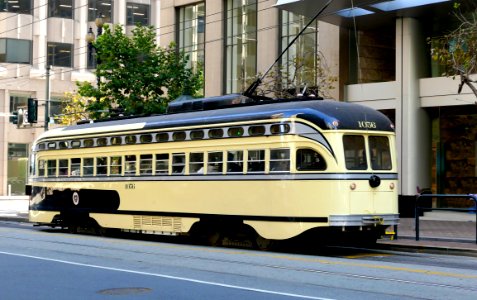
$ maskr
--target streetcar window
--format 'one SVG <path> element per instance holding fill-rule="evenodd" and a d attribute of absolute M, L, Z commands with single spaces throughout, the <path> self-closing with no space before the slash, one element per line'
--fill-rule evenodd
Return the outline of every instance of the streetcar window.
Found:
<path fill-rule="evenodd" d="M 97 146 L 106 146 L 107 144 L 107 138 L 98 138 L 97 141 Z"/>
<path fill-rule="evenodd" d="M 48 149 L 56 149 L 56 143 L 55 142 L 52 142 L 48 143 Z"/>
<path fill-rule="evenodd" d="M 81 165 L 81 159 L 79 158 L 72 158 L 71 161 L 71 168 L 70 175 L 73 176 L 78 176 L 80 175 Z"/>
<path fill-rule="evenodd" d="M 109 172 L 110 175 L 121 175 L 122 173 L 122 157 L 120 156 L 113 156 L 115 157 L 110 157 Z"/>
<path fill-rule="evenodd" d="M 151 143 L 152 141 L 152 135 L 150 134 L 143 134 L 145 135 L 141 135 L 140 138 L 140 142 L 143 143 Z"/>
<path fill-rule="evenodd" d="M 156 174 L 168 174 L 169 158 L 169 154 L 156 154 Z"/>
<path fill-rule="evenodd" d="M 266 130 L 265 131 L 265 126 L 261 125 L 259 126 L 250 126 L 248 131 L 250 136 L 259 136 L 264 135 Z"/>
<path fill-rule="evenodd" d="M 299 171 L 321 171 L 326 170 L 327 167 L 326 162 L 322 156 L 317 152 L 311 149 L 298 149 L 296 153 L 296 169 Z"/>
<path fill-rule="evenodd" d="M 96 160 L 96 175 L 98 176 L 103 175 L 107 175 L 107 157 L 97 157 Z"/>
<path fill-rule="evenodd" d="M 207 173 L 209 174 L 213 174 L 222 173 L 223 167 L 223 153 L 221 152 L 209 152 L 208 154 L 208 158 Z"/>
<path fill-rule="evenodd" d="M 190 137 L 192 140 L 196 140 L 203 139 L 204 137 L 204 131 L 202 130 L 194 130 L 196 131 L 191 131 L 190 133 Z"/>
<path fill-rule="evenodd" d="M 227 173 L 242 173 L 243 171 L 243 151 L 228 151 L 227 154 Z"/>
<path fill-rule="evenodd" d="M 270 172 L 289 172 L 290 170 L 290 149 L 271 149 L 270 152 Z"/>
<path fill-rule="evenodd" d="M 94 140 L 92 139 L 86 139 L 85 141 L 84 139 L 83 145 L 84 143 L 84 147 L 93 147 L 94 145 Z"/>
<path fill-rule="evenodd" d="M 60 159 L 59 162 L 59 170 L 58 175 L 61 176 L 68 176 L 68 160 L 66 159 Z"/>
<path fill-rule="evenodd" d="M 287 124 L 275 124 L 270 127 L 270 130 L 272 134 L 285 134 L 289 132 L 290 130 L 290 126 Z"/>
<path fill-rule="evenodd" d="M 142 175 L 152 175 L 152 170 L 153 158 L 152 154 L 142 154 L 144 155 L 140 155 L 140 161 L 139 166 L 141 176 Z"/>
<path fill-rule="evenodd" d="M 248 172 L 251 173 L 263 173 L 265 170 L 265 150 L 249 150 L 248 153 Z"/>
<path fill-rule="evenodd" d="M 134 135 L 129 135 L 125 137 L 125 143 L 128 144 L 135 144 L 137 141 L 137 137 Z"/>
<path fill-rule="evenodd" d="M 186 133 L 184 131 L 180 131 L 178 132 L 174 132 L 173 135 L 173 140 L 176 141 L 182 141 L 186 139 Z"/>
<path fill-rule="evenodd" d="M 244 133 L 244 131 L 243 127 L 232 127 L 228 129 L 228 136 L 231 137 L 242 137 Z"/>
<path fill-rule="evenodd" d="M 369 136 L 369 154 L 371 162 L 371 165 L 374 170 L 390 170 L 392 166 L 390 152 L 389 139 L 384 136 Z"/>
<path fill-rule="evenodd" d="M 40 143 L 42 144 L 38 144 L 38 150 L 45 150 L 45 145 L 46 147 L 45 143 Z"/>
<path fill-rule="evenodd" d="M 83 161 L 83 176 L 93 176 L 94 166 L 94 159 L 92 158 L 84 158 Z"/>
<path fill-rule="evenodd" d="M 68 147 L 68 142 L 66 141 L 62 141 L 58 142 L 58 145 L 60 149 L 67 149 Z"/>
<path fill-rule="evenodd" d="M 111 137 L 111 141 L 110 139 L 111 145 L 121 145 L 122 143 L 122 137 L 118 136 L 114 136 L 116 137 Z"/>
<path fill-rule="evenodd" d="M 222 138 L 224 133 L 223 129 L 219 129 L 221 128 L 217 129 L 210 129 L 208 133 L 209 138 Z"/>
<path fill-rule="evenodd" d="M 136 156 L 134 155 L 129 155 L 125 156 L 125 175 L 136 175 Z"/>
<path fill-rule="evenodd" d="M 367 161 L 365 147 L 365 141 L 363 136 L 353 135 L 343 135 L 343 141 L 345 158 L 346 168 L 349 170 L 367 170 Z"/>
<path fill-rule="evenodd" d="M 45 161 L 43 160 L 39 160 L 38 163 L 38 176 L 45 176 Z"/>
<path fill-rule="evenodd" d="M 80 148 L 81 146 L 81 141 L 79 140 L 75 140 L 71 142 L 71 147 L 74 148 Z"/>
<path fill-rule="evenodd" d="M 52 177 L 56 176 L 56 167 L 57 161 L 55 160 L 48 160 L 47 163 L 47 175 L 48 177 Z"/>
<path fill-rule="evenodd" d="M 172 173 L 175 174 L 183 174 L 185 170 L 185 154 L 183 153 L 174 153 L 176 154 L 172 154 Z"/>
<path fill-rule="evenodd" d="M 203 174 L 204 172 L 204 155 L 201 151 L 201 153 L 190 153 L 189 164 L 189 174 L 195 174 L 193 173 Z"/>
<path fill-rule="evenodd" d="M 169 140 L 169 136 L 168 133 L 158 133 L 156 136 L 156 141 L 159 142 L 167 142 Z"/>

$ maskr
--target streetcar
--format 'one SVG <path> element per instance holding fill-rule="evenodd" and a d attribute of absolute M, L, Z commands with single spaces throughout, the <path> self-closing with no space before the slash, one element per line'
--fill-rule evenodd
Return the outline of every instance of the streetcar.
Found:
<path fill-rule="evenodd" d="M 216 97 L 170 102 L 167 114 L 88 123 L 59 128 L 43 133 L 32 145 L 29 182 L 26 193 L 30 195 L 29 220 L 38 225 L 76 229 L 84 227 L 119 230 L 134 233 L 202 236 L 217 240 L 224 236 L 247 236 L 259 247 L 268 245 L 270 241 L 285 240 L 306 234 L 312 237 L 315 231 L 332 236 L 349 233 L 374 241 L 385 233 L 385 228 L 398 224 L 396 149 L 394 127 L 391 121 L 382 113 L 358 104 L 309 97 L 275 100 L 255 99 L 237 94 Z"/>

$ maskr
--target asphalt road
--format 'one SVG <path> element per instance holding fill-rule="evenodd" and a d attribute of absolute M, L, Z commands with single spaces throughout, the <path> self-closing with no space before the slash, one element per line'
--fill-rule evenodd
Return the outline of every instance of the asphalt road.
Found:
<path fill-rule="evenodd" d="M 29 224 L 19 224 L 0 222 L 0 299 L 237 299 L 413 299 L 475 299 L 477 294 L 477 259 L 472 257 L 348 249 L 328 249 L 312 254 L 267 252 L 239 249 L 218 248 L 176 243 L 174 239 L 148 240 L 100 237 L 87 235 L 69 234 L 56 230 L 46 230 L 33 227 Z"/>

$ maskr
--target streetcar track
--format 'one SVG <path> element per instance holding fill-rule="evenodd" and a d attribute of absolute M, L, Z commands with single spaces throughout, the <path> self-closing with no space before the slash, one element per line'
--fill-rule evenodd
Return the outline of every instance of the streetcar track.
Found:
<path fill-rule="evenodd" d="M 423 281 L 409 280 L 390 277 L 376 277 L 367 275 L 345 272 L 337 272 L 324 270 L 316 268 L 300 268 L 282 265 L 254 263 L 231 259 L 221 259 L 191 255 L 165 254 L 161 252 L 161 257 L 169 257 L 179 259 L 198 260 L 207 261 L 208 265 L 216 263 L 237 264 L 258 268 L 262 268 L 319 274 L 344 277 L 349 278 L 384 282 L 384 281 L 410 285 L 434 287 L 439 288 L 457 289 L 465 291 L 476 292 L 477 288 L 458 285 L 442 284 Z M 259 252 L 240 250 L 240 251 L 221 248 L 209 249 L 204 247 L 205 252 L 219 252 L 225 254 L 242 254 L 250 256 L 263 256 L 274 259 L 300 261 L 326 264 L 343 265 L 349 265 L 351 264 L 337 261 L 326 261 L 322 259 L 318 259 L 287 256 L 279 254 L 270 254 Z M 405 268 L 394 268 L 394 271 L 409 271 L 426 275 L 436 275 L 456 278 L 477 278 L 477 276 L 460 274 L 448 273 Z M 116 251 L 121 257 L 121 253 L 145 255 L 158 255 L 158 252 L 141 251 L 102 246 L 100 249 L 108 251 Z M 53 244 L 61 244 L 74 247 L 97 248 L 97 246 L 74 243 L 62 242 L 54 242 L 42 239 L 41 242 Z M 188 267 L 191 269 L 206 272 L 212 272 L 220 274 L 239 276 L 249 276 L 245 274 L 238 274 Z M 174 248 L 181 248 L 187 250 L 192 250 L 192 245 L 181 246 L 160 243 L 153 246 L 161 245 L 161 247 Z M 86 257 L 94 257 L 92 256 L 76 252 L 58 251 L 54 252 L 71 255 L 80 255 Z M 8 236 L 2 234 L 3 237 L 13 239 L 34 242 L 39 242 L 30 238 L 24 238 Z M 352 264 L 350 265 L 372 268 L 380 268 L 380 266 L 365 264 Z M 95 257 L 107 257 L 108 259 L 121 260 L 120 258 L 108 256 L 98 256 L 96 251 Z M 71 235 L 63 235 L 63 237 L 71 238 Z M 116 242 L 119 240 L 106 240 L 109 242 Z M 322 285 L 311 283 L 306 283 L 312 285 L 320 286 Z M 136 263 L 145 263 L 141 260 L 137 260 Z M 365 292 L 367 291 L 355 289 L 358 291 Z M 126 242 L 131 243 L 131 239 Z M 341 286 L 339 288 L 346 288 Z"/>

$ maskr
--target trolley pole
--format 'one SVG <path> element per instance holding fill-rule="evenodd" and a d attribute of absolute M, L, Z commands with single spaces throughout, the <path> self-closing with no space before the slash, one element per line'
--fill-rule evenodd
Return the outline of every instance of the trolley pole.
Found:
<path fill-rule="evenodd" d="M 46 93 L 45 110 L 45 114 L 44 127 L 45 131 L 48 131 L 49 121 L 49 113 L 50 93 L 50 71 L 51 67 L 52 66 L 48 65 L 46 67 Z"/>

